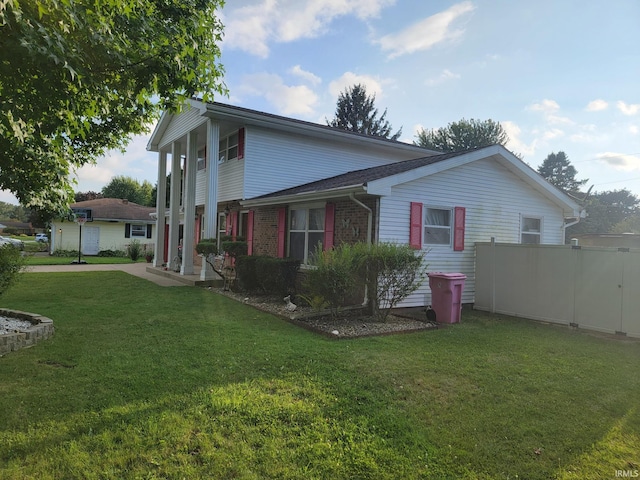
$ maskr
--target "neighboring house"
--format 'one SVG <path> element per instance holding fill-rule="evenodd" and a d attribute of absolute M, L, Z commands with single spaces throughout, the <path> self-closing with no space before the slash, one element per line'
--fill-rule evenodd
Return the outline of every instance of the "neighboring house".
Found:
<path fill-rule="evenodd" d="M 8 228 L 14 231 L 18 234 L 33 235 L 35 231 L 31 223 L 27 222 L 22 222 L 7 220 L 3 220 L 0 224 L 0 234 L 5 234 L 4 230 Z"/>
<path fill-rule="evenodd" d="M 571 240 L 577 239 L 577 245 L 588 246 L 612 247 L 619 248 L 640 248 L 640 234 L 630 233 L 616 233 L 594 234 L 579 234 L 573 235 Z"/>
<path fill-rule="evenodd" d="M 577 204 L 503 147 L 494 146 L 457 153 L 441 154 L 413 145 L 353 133 L 329 127 L 216 103 L 208 104 L 192 101 L 192 107 L 177 115 L 165 113 L 153 133 L 148 149 L 159 152 L 159 179 L 166 177 L 167 155 L 172 152 L 172 172 L 185 167 L 183 189 L 178 175 L 172 177 L 172 203 L 165 218 L 166 227 L 156 229 L 156 265 L 160 266 L 160 258 L 175 258 L 180 237 L 180 225 L 195 234 L 181 239 L 189 252 L 197 239 L 219 237 L 224 233 L 247 238 L 250 254 L 297 257 L 305 263 L 318 242 L 326 249 L 341 243 L 385 241 L 407 243 L 426 252 L 430 271 L 463 272 L 468 278 L 462 302 L 471 304 L 474 299 L 474 242 L 494 240 L 499 242 L 563 244 L 565 226 L 579 219 L 581 212 Z M 430 305 L 430 291 L 426 282 L 403 306 Z M 193 273 L 193 259 L 187 254 L 181 261 L 181 273 Z M 166 193 L 158 190 L 159 199 Z"/>
<path fill-rule="evenodd" d="M 146 207 L 121 199 L 105 198 L 73 203 L 69 208 L 91 210 L 92 221 L 87 221 L 82 227 L 81 251 L 85 255 L 96 255 L 103 250 L 125 250 L 132 240 L 136 240 L 153 250 L 155 223 L 155 207 Z M 50 247 L 52 252 L 56 250 L 78 250 L 80 238 L 79 226 L 73 220 L 65 219 L 56 219 L 51 225 L 51 240 Z"/>

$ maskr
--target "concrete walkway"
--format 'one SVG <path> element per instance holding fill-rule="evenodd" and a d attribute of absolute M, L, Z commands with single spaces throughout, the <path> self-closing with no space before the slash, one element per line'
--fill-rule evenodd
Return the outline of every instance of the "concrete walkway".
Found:
<path fill-rule="evenodd" d="M 30 266 L 25 269 L 25 272 L 71 272 L 94 271 L 122 271 L 130 274 L 150 281 L 162 286 L 186 286 L 186 284 L 168 277 L 147 271 L 148 264 L 144 263 L 132 263 L 130 264 L 82 264 Z"/>

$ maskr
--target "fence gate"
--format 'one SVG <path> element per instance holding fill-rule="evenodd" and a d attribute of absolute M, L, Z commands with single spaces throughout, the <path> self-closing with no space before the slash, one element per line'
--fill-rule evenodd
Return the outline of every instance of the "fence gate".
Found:
<path fill-rule="evenodd" d="M 476 247 L 476 287 L 475 308 L 482 310 L 570 325 L 611 333 L 640 337 L 640 250 L 597 247 L 587 247 L 478 243 Z"/>

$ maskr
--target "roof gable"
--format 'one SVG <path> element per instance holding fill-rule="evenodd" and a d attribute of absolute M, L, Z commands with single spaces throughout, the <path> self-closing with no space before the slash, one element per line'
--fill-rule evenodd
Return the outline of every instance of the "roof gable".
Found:
<path fill-rule="evenodd" d="M 107 198 L 102 198 L 73 203 L 69 206 L 72 208 L 88 208 L 92 210 L 92 216 L 94 220 L 112 220 L 150 222 L 152 221 L 150 214 L 155 213 L 157 208 L 143 206 L 123 199 Z"/>
<path fill-rule="evenodd" d="M 391 187 L 483 159 L 490 158 L 499 163 L 512 173 L 564 210 L 576 216 L 580 214 L 581 207 L 570 197 L 552 185 L 530 167 L 502 146 L 494 145 L 487 147 L 477 148 L 465 151 L 443 154 L 397 162 L 381 166 L 354 171 L 254 198 L 244 202 L 245 205 L 265 204 L 282 198 L 293 199 L 324 193 L 361 190 L 373 195 L 385 196 L 391 194 Z"/>

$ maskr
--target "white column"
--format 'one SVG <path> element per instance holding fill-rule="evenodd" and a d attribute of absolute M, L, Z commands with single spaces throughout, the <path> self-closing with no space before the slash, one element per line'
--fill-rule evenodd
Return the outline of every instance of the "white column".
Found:
<path fill-rule="evenodd" d="M 181 146 L 180 142 L 173 142 L 172 147 L 172 165 L 171 172 L 170 195 L 169 235 L 168 254 L 168 267 L 173 270 L 180 266 L 173 263 L 178 254 L 179 232 L 180 206 L 181 164 L 180 158 L 181 154 Z"/>
<path fill-rule="evenodd" d="M 187 147 L 185 167 L 186 172 L 184 184 L 184 224 L 183 247 L 183 253 L 181 271 L 181 275 L 190 275 L 194 273 L 193 252 L 195 247 L 194 243 L 195 227 L 195 206 L 197 158 L 197 136 L 195 131 L 190 131 L 187 136 Z"/>
<path fill-rule="evenodd" d="M 167 151 L 159 152 L 157 185 L 156 212 L 157 217 L 156 222 L 156 228 L 154 258 L 153 266 L 158 267 L 162 266 L 164 259 L 165 228 L 166 194 L 166 173 Z"/>
<path fill-rule="evenodd" d="M 218 185 L 218 169 L 219 147 L 219 125 L 209 118 L 207 124 L 207 150 L 208 154 L 207 175 L 207 195 L 205 205 L 205 213 L 204 238 L 214 238 L 218 235 L 216 229 L 217 221 Z"/>
<path fill-rule="evenodd" d="M 207 156 L 207 183 L 204 216 L 204 227 L 203 238 L 211 239 L 217 236 L 216 228 L 217 224 L 218 175 L 219 141 L 219 125 L 209 118 L 207 122 L 206 146 Z M 207 262 L 203 259 L 200 276 L 201 280 L 208 280 L 217 277 Z"/>

